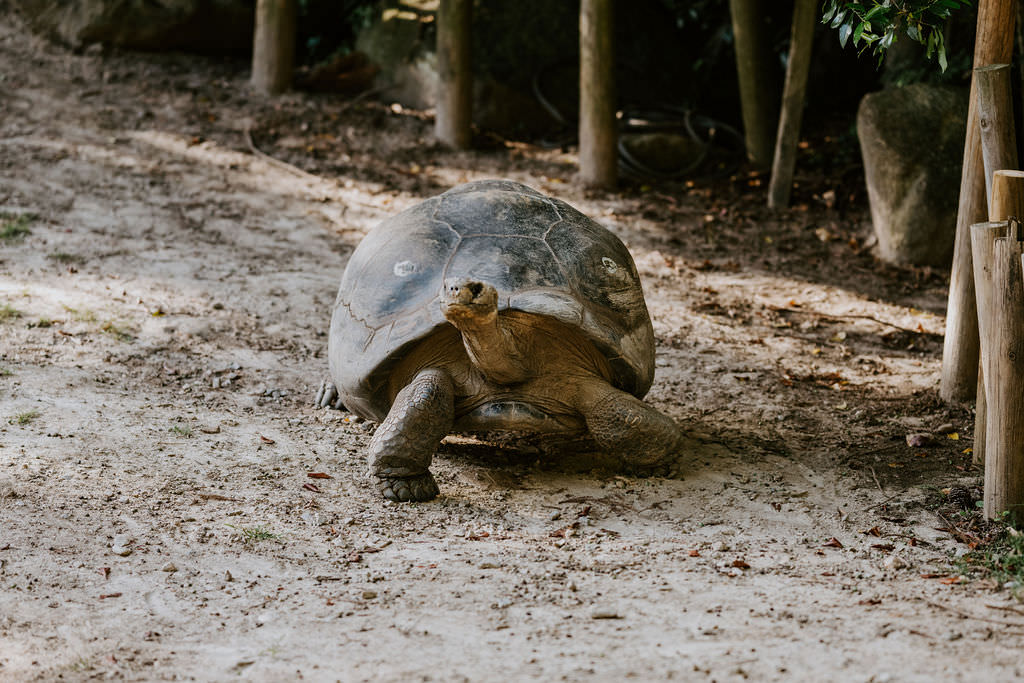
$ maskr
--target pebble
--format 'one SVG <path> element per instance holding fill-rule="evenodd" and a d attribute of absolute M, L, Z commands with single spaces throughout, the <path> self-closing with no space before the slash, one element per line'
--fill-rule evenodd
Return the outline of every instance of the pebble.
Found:
<path fill-rule="evenodd" d="M 368 590 L 364 590 L 361 595 L 362 595 L 362 599 L 366 600 L 370 600 L 375 599 L 378 595 L 377 591 Z"/>
<path fill-rule="evenodd" d="M 949 434 L 955 431 L 955 426 L 951 423 L 944 423 L 936 428 L 936 432 L 940 434 Z"/>
<path fill-rule="evenodd" d="M 229 570 L 225 571 L 224 579 L 226 582 L 230 582 L 234 581 L 234 577 L 233 576 Z"/>
<path fill-rule="evenodd" d="M 906 435 L 906 442 L 908 446 L 917 448 L 927 446 L 933 444 L 933 438 L 931 434 L 925 433 L 913 433 Z"/>
<path fill-rule="evenodd" d="M 909 566 L 905 560 L 898 555 L 890 555 L 884 560 L 883 565 L 889 569 L 900 569 Z"/>
<path fill-rule="evenodd" d="M 161 567 L 161 571 L 170 573 L 178 571 L 178 569 L 174 563 L 168 562 Z"/>
<path fill-rule="evenodd" d="M 114 538 L 110 551 L 117 555 L 125 557 L 131 555 L 132 549 L 130 546 L 132 539 L 125 535 L 117 535 Z"/>

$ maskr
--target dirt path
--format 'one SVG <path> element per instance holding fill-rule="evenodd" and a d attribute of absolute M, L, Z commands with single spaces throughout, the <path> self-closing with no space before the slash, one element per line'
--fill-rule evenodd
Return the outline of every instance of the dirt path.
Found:
<path fill-rule="evenodd" d="M 966 455 L 969 417 L 936 401 L 944 284 L 933 275 L 881 269 L 862 248 L 863 207 L 840 212 L 819 201 L 782 215 L 763 215 L 740 184 L 725 198 L 698 184 L 589 198 L 571 185 L 571 157 L 521 145 L 457 155 L 431 147 L 429 121 L 379 105 L 294 95 L 275 102 L 249 96 L 243 66 L 170 56 L 72 54 L 27 38 L 4 20 L 0 33 L 0 211 L 33 214 L 28 235 L 0 243 L 0 679 L 397 680 L 1007 680 L 1023 676 L 1024 618 L 988 606 L 1014 604 L 984 586 L 943 583 L 960 548 L 926 505 L 942 486 L 977 484 Z M 608 224 L 630 245 L 641 269 L 657 334 L 659 374 L 649 400 L 701 439 L 678 480 L 628 478 L 581 461 L 449 445 L 434 462 L 443 497 L 429 505 L 386 505 L 365 478 L 361 454 L 373 426 L 310 404 L 323 373 L 329 310 L 347 254 L 376 221 L 464 179 L 507 176 L 556 194 Z M 903 446 L 903 435 L 947 423 L 964 436 L 924 450 Z M 262 151 L 312 172 L 306 175 L 254 153 L 248 139 Z"/>

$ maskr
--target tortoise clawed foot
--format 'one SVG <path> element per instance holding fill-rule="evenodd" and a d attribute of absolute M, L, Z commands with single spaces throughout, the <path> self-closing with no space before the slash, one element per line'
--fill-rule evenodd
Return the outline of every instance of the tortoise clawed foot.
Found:
<path fill-rule="evenodd" d="M 394 477 L 390 476 L 378 477 L 378 488 L 386 499 L 396 502 L 422 502 L 431 500 L 439 494 L 439 489 L 431 473 L 426 472 L 419 475 L 408 477 Z"/>
<path fill-rule="evenodd" d="M 344 405 L 335 385 L 330 379 L 326 379 L 320 384 L 314 400 L 314 405 L 318 408 L 329 408 L 337 410 L 344 410 Z"/>

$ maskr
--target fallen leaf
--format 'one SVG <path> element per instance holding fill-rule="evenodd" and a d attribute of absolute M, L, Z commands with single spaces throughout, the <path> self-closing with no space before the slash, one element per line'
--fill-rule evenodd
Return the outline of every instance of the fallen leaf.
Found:
<path fill-rule="evenodd" d="M 750 565 L 742 559 L 737 559 L 732 562 L 731 566 L 735 568 L 744 569 L 749 569 Z"/>
<path fill-rule="evenodd" d="M 303 484 L 302 488 L 314 492 L 319 493 L 323 492 L 314 484 L 308 482 Z"/>
<path fill-rule="evenodd" d="M 875 526 L 870 529 L 866 530 L 861 530 L 860 533 L 867 535 L 871 535 L 879 538 L 882 534 L 880 528 L 877 526 Z"/>
<path fill-rule="evenodd" d="M 102 575 L 104 579 L 108 579 L 111 571 L 111 567 L 102 567 L 98 569 L 98 573 Z"/>
<path fill-rule="evenodd" d="M 947 585 L 951 585 L 956 584 L 961 582 L 962 578 L 961 576 L 950 576 L 939 580 L 941 581 L 939 582 Z"/>
<path fill-rule="evenodd" d="M 871 548 L 881 550 L 885 552 L 890 552 L 896 548 L 893 544 L 871 544 Z"/>
<path fill-rule="evenodd" d="M 843 544 L 836 538 L 832 537 L 829 541 L 823 544 L 824 547 L 828 547 L 843 548 Z"/>
<path fill-rule="evenodd" d="M 688 552 L 688 556 L 691 557 L 699 557 L 701 556 L 699 550 L 693 549 Z"/>
<path fill-rule="evenodd" d="M 333 479 L 332 475 L 322 472 L 308 472 L 306 476 L 310 478 L 321 479 Z"/>
<path fill-rule="evenodd" d="M 882 600 L 879 598 L 871 598 L 862 600 L 857 603 L 859 605 L 876 605 L 881 604 Z"/>
<path fill-rule="evenodd" d="M 947 438 L 951 440 L 959 440 L 959 435 L 956 431 L 951 433 L 947 434 Z"/>
<path fill-rule="evenodd" d="M 123 593 L 119 592 L 115 592 L 117 593 L 101 594 L 98 598 L 102 600 L 104 599 L 121 597 Z"/>
<path fill-rule="evenodd" d="M 942 573 L 920 573 L 921 578 L 929 579 L 940 578 L 948 577 L 948 574 Z"/>
<path fill-rule="evenodd" d="M 268 444 L 276 444 L 275 440 L 272 439 L 267 437 L 260 434 L 259 437 L 262 442 Z"/>

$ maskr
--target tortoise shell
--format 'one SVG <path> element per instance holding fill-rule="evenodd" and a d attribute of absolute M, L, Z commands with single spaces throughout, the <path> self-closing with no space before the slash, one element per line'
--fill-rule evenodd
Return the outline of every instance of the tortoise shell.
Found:
<path fill-rule="evenodd" d="M 445 278 L 470 278 L 493 285 L 499 294 L 499 310 L 513 309 L 550 316 L 583 332 L 610 361 L 615 386 L 641 399 L 652 383 L 654 370 L 654 335 L 636 267 L 626 247 L 615 235 L 571 206 L 519 183 L 506 180 L 484 180 L 461 185 L 395 215 L 371 230 L 354 251 L 343 275 L 333 311 L 328 350 L 331 376 L 347 409 L 376 422 L 387 416 L 391 400 L 387 393 L 389 370 L 411 347 L 441 327 L 450 325 L 441 313 L 439 295 Z"/>

